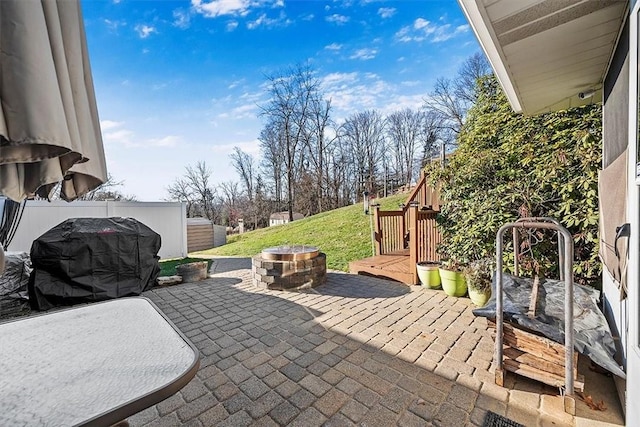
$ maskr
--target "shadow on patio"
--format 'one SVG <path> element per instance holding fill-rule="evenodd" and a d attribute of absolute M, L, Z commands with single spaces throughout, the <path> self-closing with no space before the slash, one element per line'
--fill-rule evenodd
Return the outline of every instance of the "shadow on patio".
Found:
<path fill-rule="evenodd" d="M 219 268 L 210 280 L 158 289 L 146 293 L 201 350 L 201 369 L 189 385 L 169 399 L 130 418 L 132 426 L 181 425 L 209 426 L 274 425 L 365 425 L 369 426 L 416 425 L 460 426 L 481 424 L 487 409 L 527 425 L 570 425 L 576 421 L 564 413 L 556 390 L 524 378 L 507 375 L 507 388 L 496 387 L 490 367 L 494 344 L 485 320 L 472 315 L 469 300 L 446 297 L 443 293 L 366 277 L 336 273 L 329 274 L 327 284 L 306 292 L 261 291 L 252 286 L 250 268 L 236 268 L 248 259 L 216 259 Z M 624 424 L 617 400 L 609 400 L 607 411 L 599 414 L 578 401 L 578 417 Z M 613 390 L 611 378 L 598 376 L 593 380 L 587 379 L 586 392 L 600 399 L 593 389 L 606 393 Z"/>

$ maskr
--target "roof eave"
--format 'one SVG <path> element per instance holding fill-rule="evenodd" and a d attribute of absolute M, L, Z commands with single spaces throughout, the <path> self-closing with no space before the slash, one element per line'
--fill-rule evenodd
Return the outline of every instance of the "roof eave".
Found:
<path fill-rule="evenodd" d="M 458 0 L 461 7 L 492 67 L 496 76 L 504 91 L 506 96 L 515 112 L 521 113 L 523 109 L 521 101 L 513 84 L 507 68 L 505 66 L 506 61 L 503 55 L 491 26 L 486 23 L 490 21 L 485 15 L 483 10 L 478 7 L 476 0 Z"/>

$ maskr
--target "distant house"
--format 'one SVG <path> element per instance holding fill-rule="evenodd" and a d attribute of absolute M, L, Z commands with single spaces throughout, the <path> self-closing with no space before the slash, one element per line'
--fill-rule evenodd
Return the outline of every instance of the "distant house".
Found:
<path fill-rule="evenodd" d="M 278 212 L 271 214 L 269 224 L 271 226 L 285 224 L 289 222 L 289 214 L 287 210 L 282 212 Z M 305 215 L 295 212 L 293 214 L 293 221 L 303 219 Z"/>

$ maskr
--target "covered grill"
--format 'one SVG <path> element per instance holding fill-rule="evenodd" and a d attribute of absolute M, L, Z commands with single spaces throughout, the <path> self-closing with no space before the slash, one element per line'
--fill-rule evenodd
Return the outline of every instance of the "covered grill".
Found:
<path fill-rule="evenodd" d="M 67 220 L 48 231 L 33 242 L 31 250 L 31 259 L 34 270 L 31 275 L 29 285 L 29 296 L 32 308 L 39 310 L 44 310 L 57 306 L 106 300 L 121 297 L 139 295 L 154 284 L 160 271 L 158 253 L 161 242 L 160 236 L 144 224 L 132 218 L 75 218 Z"/>

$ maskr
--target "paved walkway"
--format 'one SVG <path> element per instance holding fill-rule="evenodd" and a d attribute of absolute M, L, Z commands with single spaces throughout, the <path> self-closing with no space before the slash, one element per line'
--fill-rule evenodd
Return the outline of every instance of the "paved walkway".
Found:
<path fill-rule="evenodd" d="M 523 378 L 507 374 L 507 388 L 496 387 L 490 367 L 493 351 L 493 341 L 484 319 L 473 317 L 469 299 L 447 297 L 441 292 L 406 286 L 383 280 L 341 273 L 329 273 L 327 285 L 302 293 L 257 290 L 251 283 L 249 258 L 219 258 L 214 261 L 211 278 L 205 281 L 157 289 L 146 293 L 193 342 L 201 352 L 201 367 L 195 378 L 176 395 L 130 418 L 131 426 L 320 426 L 450 426 L 480 426 L 488 409 L 528 426 L 603 425 L 596 420 L 605 420 L 621 425 L 623 419 L 609 378 L 599 375 L 593 387 L 613 399 L 606 412 L 594 412 L 578 401 L 578 417 L 570 417 L 563 412 L 557 390 Z M 586 392 L 590 394 L 588 378 Z"/>

